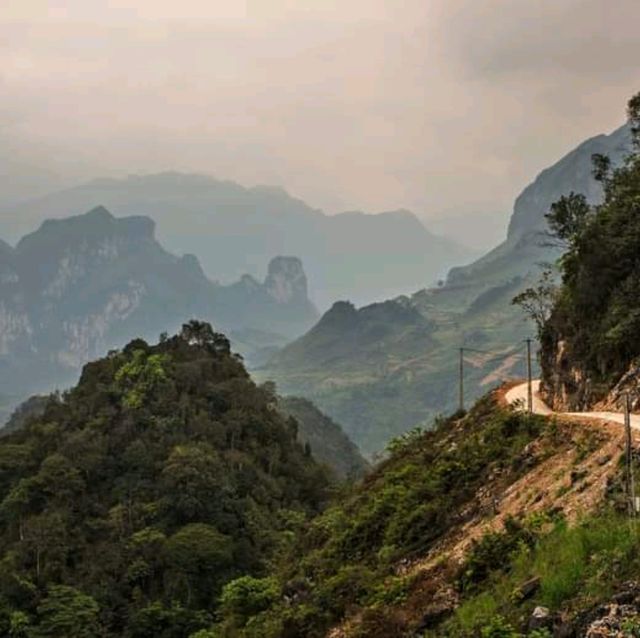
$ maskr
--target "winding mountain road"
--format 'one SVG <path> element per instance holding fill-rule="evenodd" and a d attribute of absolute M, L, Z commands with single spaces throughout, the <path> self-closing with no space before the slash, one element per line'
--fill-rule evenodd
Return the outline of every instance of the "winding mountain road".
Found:
<path fill-rule="evenodd" d="M 546 415 L 557 414 L 563 416 L 600 419 L 617 423 L 624 425 L 624 413 L 604 411 L 586 412 L 576 412 L 556 413 L 547 406 L 539 396 L 539 380 L 533 380 L 533 412 L 542 415 Z M 521 403 L 524 409 L 526 409 L 527 403 L 527 383 L 525 382 L 510 389 L 505 395 L 506 399 L 509 404 Z M 631 414 L 631 424 L 632 428 L 640 430 L 640 415 L 636 414 Z"/>

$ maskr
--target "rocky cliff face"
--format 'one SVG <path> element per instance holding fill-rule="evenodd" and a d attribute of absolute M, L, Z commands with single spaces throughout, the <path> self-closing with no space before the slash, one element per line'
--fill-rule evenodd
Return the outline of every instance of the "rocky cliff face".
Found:
<path fill-rule="evenodd" d="M 281 188 L 265 187 L 246 188 L 235 183 L 198 175 L 164 173 L 123 179 L 101 179 L 2 211 L 12 221 L 4 236 L 24 231 L 47 217 L 62 217 L 86 211 L 97 202 L 101 202 L 117 215 L 145 214 L 157 221 L 161 242 L 173 252 L 198 254 L 207 275 L 227 283 L 235 281 L 245 273 L 260 279 L 262 266 L 276 255 L 298 255 L 304 259 L 305 269 L 313 281 L 314 298 L 327 308 L 334 300 L 348 298 L 360 304 L 406 292 L 429 284 L 441 276 L 453 265 L 464 262 L 477 254 L 445 238 L 432 235 L 413 214 L 407 211 L 393 211 L 370 215 L 352 211 L 330 216 L 291 196 Z"/>
<path fill-rule="evenodd" d="M 560 254 L 558 249 L 546 246 L 540 233 L 548 228 L 545 216 L 549 211 L 551 204 L 570 192 L 583 193 L 592 205 L 602 201 L 602 187 L 592 176 L 592 155 L 597 153 L 609 156 L 614 166 L 619 166 L 632 149 L 630 127 L 626 124 L 609 135 L 599 135 L 584 142 L 554 164 L 540 173 L 533 182 L 526 187 L 516 199 L 506 240 L 484 256 L 470 265 L 451 269 L 447 281 L 454 286 L 471 286 L 476 290 L 504 283 L 518 276 L 522 277 L 532 272 L 538 272 L 540 263 L 556 261 Z"/>
<path fill-rule="evenodd" d="M 82 364 L 137 336 L 154 340 L 160 332 L 175 330 L 182 323 L 194 317 L 210 320 L 218 329 L 230 332 L 259 328 L 263 333 L 277 333 L 283 339 L 296 337 L 313 323 L 317 314 L 306 293 L 306 279 L 300 260 L 293 258 L 274 258 L 265 284 L 246 278 L 233 286 L 222 286 L 207 279 L 196 257 L 189 255 L 179 258 L 166 251 L 155 239 L 155 223 L 146 217 L 116 218 L 104 208 L 99 207 L 82 216 L 46 222 L 35 232 L 24 237 L 14 249 L 4 243 L 0 244 L 0 383 L 7 392 L 23 395 L 49 390 L 54 386 L 71 383 Z M 246 347 L 260 346 L 261 332 Z"/>
<path fill-rule="evenodd" d="M 557 341 L 551 348 L 549 343 L 541 350 L 541 367 L 543 372 L 540 392 L 546 403 L 556 411 L 560 412 L 569 411 L 581 411 L 589 408 L 599 399 L 603 398 L 602 394 L 598 397 L 597 390 L 588 380 L 588 376 L 583 369 L 577 365 L 572 356 L 568 344 L 564 341 Z"/>
<path fill-rule="evenodd" d="M 281 256 L 273 259 L 269 264 L 267 277 L 264 284 L 266 290 L 278 303 L 289 303 L 297 301 L 304 301 L 308 299 L 307 279 L 300 259 L 295 257 L 285 257 Z"/>
<path fill-rule="evenodd" d="M 590 203 L 598 203 L 602 198 L 602 186 L 593 179 L 591 158 L 595 154 L 604 154 L 610 158 L 614 166 L 620 165 L 632 148 L 630 127 L 625 125 L 608 135 L 599 135 L 585 141 L 555 164 L 541 172 L 531 184 L 527 186 L 515 201 L 513 214 L 510 221 L 508 232 L 509 237 L 520 236 L 529 232 L 547 229 L 544 216 L 553 202 L 572 191 L 584 194 Z"/>

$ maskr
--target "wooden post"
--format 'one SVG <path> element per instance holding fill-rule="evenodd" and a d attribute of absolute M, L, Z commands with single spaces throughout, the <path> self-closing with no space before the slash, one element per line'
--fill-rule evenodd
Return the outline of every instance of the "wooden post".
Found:
<path fill-rule="evenodd" d="M 464 410 L 464 348 L 461 347 L 459 350 L 459 409 L 462 413 Z"/>
<path fill-rule="evenodd" d="M 533 413 L 533 402 L 532 379 L 531 350 L 531 339 L 527 338 L 526 342 L 527 346 L 527 406 L 529 414 Z"/>
<path fill-rule="evenodd" d="M 635 491 L 635 485 L 633 469 L 632 444 L 631 423 L 631 403 L 628 391 L 625 395 L 624 407 L 626 446 L 626 483 L 627 495 L 629 502 L 630 517 L 635 518 L 637 510 Z"/>

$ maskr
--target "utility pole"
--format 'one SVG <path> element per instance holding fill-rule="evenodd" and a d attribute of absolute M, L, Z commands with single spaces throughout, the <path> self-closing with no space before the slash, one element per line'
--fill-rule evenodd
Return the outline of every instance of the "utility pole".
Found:
<path fill-rule="evenodd" d="M 626 468 L 627 496 L 629 500 L 630 512 L 630 517 L 635 518 L 636 514 L 636 506 L 635 485 L 633 469 L 632 446 L 631 423 L 631 403 L 628 391 L 625 395 L 624 407 L 626 444 Z"/>
<path fill-rule="evenodd" d="M 529 414 L 533 413 L 533 402 L 532 379 L 531 350 L 531 339 L 527 337 L 526 341 L 527 347 L 527 406 Z"/>
<path fill-rule="evenodd" d="M 461 347 L 459 350 L 459 409 L 462 413 L 464 410 L 464 348 Z"/>

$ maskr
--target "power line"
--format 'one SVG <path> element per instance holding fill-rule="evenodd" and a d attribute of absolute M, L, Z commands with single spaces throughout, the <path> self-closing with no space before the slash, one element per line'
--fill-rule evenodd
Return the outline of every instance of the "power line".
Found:
<path fill-rule="evenodd" d="M 525 359 L 527 368 L 528 398 L 527 406 L 530 414 L 533 410 L 532 375 L 531 356 L 531 344 L 533 340 L 530 337 L 518 343 L 526 343 L 526 355 L 517 352 L 516 348 L 513 344 L 505 345 L 505 347 L 513 348 L 512 351 L 499 353 L 466 346 L 458 347 L 459 364 L 458 362 L 459 374 L 459 407 L 460 411 L 464 411 L 464 372 L 465 352 L 481 354 L 492 357 L 481 364 L 485 366 L 495 361 L 502 359 Z"/>

